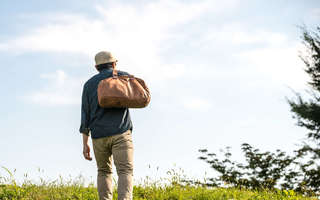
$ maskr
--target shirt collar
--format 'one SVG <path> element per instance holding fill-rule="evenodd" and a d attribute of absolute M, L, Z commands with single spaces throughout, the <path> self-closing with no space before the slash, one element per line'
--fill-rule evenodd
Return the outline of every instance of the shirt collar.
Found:
<path fill-rule="evenodd" d="M 99 71 L 100 73 L 103 72 L 109 71 L 113 71 L 113 68 L 111 67 L 107 68 L 104 68 Z"/>

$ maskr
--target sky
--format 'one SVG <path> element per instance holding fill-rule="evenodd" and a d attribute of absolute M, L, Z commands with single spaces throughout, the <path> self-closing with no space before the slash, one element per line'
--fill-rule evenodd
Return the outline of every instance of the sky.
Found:
<path fill-rule="evenodd" d="M 291 153 L 306 135 L 307 131 L 297 126 L 286 100 L 294 97 L 293 91 L 304 92 L 307 88 L 308 77 L 303 70 L 304 65 L 298 56 L 306 51 L 302 44 L 300 25 L 313 29 L 320 24 L 320 2 L 316 0 L 299 1 L 271 0 L 267 1 L 241 0 L 220 1 L 216 0 L 148 0 L 108 0 L 30 1 L 3 0 L 0 7 L 0 41 L 1 85 L 0 124 L 2 128 L 0 144 L 0 166 L 15 172 L 17 179 L 22 179 L 25 173 L 32 179 L 36 180 L 42 177 L 48 180 L 53 180 L 59 177 L 75 177 L 82 174 L 88 181 L 96 181 L 96 160 L 89 162 L 82 157 L 82 138 L 79 132 L 81 95 L 83 83 L 96 73 L 94 66 L 94 55 L 101 50 L 111 51 L 118 59 L 118 68 L 144 79 L 151 91 L 151 101 L 148 107 L 143 109 L 130 109 L 133 124 L 134 160 L 134 177 L 137 183 L 147 176 L 154 178 L 166 176 L 166 171 L 182 169 L 190 178 L 201 178 L 215 174 L 209 165 L 197 159 L 201 154 L 197 150 L 205 148 L 218 154 L 220 149 L 230 146 L 235 159 L 242 160 L 240 145 L 245 142 L 263 150 L 273 151 L 278 148 Z M 1 167 L 0 176 L 7 176 L 7 172 Z"/>

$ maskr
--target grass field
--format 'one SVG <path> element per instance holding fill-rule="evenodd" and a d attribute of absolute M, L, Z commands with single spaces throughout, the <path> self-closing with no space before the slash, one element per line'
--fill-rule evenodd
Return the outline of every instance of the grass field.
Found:
<path fill-rule="evenodd" d="M 170 178 L 169 184 L 164 184 L 157 182 L 151 182 L 147 181 L 142 184 L 134 186 L 133 200 L 286 200 L 318 200 L 314 197 L 305 197 L 292 191 L 283 191 L 279 190 L 275 191 L 255 191 L 232 188 L 210 188 L 198 186 L 179 185 L 179 177 L 175 176 Z M 74 200 L 98 200 L 97 190 L 94 184 L 85 185 L 81 179 L 68 180 L 64 180 L 61 178 L 54 181 L 46 181 L 41 179 L 39 183 L 35 183 L 29 180 L 25 180 L 22 184 L 17 184 L 13 177 L 12 173 L 8 171 L 11 177 L 0 177 L 0 200 Z M 117 193 L 115 190 L 113 199 L 117 199 Z"/>
<path fill-rule="evenodd" d="M 317 198 L 306 197 L 296 194 L 292 191 L 279 191 L 275 192 L 263 191 L 253 191 L 234 189 L 224 189 L 222 188 L 210 189 L 202 187 L 184 187 L 176 186 L 156 187 L 134 186 L 134 200 L 282 200 L 286 199 L 291 200 L 316 200 Z M 80 185 L 39 185 L 27 184 L 22 186 L 8 185 L 0 185 L 0 200 L 19 200 L 17 199 L 25 200 L 70 200 L 74 199 L 83 200 L 94 200 L 98 199 L 96 188 L 91 185 L 84 187 Z M 116 190 L 113 198 L 117 200 Z"/>

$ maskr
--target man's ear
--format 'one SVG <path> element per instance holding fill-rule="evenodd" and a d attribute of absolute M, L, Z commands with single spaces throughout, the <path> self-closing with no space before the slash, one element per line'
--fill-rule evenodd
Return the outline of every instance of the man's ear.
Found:
<path fill-rule="evenodd" d="M 96 64 L 95 67 L 97 71 L 98 69 L 98 68 Z"/>

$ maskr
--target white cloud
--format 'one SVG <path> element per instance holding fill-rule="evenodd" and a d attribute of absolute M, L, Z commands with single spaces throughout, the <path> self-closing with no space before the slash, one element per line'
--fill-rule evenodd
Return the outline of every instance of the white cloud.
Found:
<path fill-rule="evenodd" d="M 231 42 L 235 44 L 251 44 L 262 43 L 272 45 L 279 45 L 280 43 L 284 43 L 286 40 L 286 36 L 282 34 L 278 33 L 269 32 L 265 31 L 257 31 L 252 33 L 241 31 L 237 32 L 229 32 L 229 37 L 227 33 L 225 33 L 226 36 L 231 39 Z"/>
<path fill-rule="evenodd" d="M 298 44 L 294 44 L 296 45 L 281 47 L 275 47 L 261 48 L 247 51 L 236 54 L 235 56 L 249 65 L 248 71 L 252 71 L 257 74 L 261 73 L 271 81 L 275 82 L 279 85 L 288 86 L 297 89 L 305 89 L 308 78 L 307 74 L 303 71 L 304 65 L 299 56 L 299 51 L 305 51 L 302 45 Z"/>
<path fill-rule="evenodd" d="M 202 40 L 202 43 L 220 42 L 233 45 L 256 44 L 262 44 L 271 46 L 277 46 L 285 43 L 289 40 L 286 35 L 282 33 L 273 32 L 269 30 L 258 29 L 250 27 L 242 23 L 230 23 L 223 26 L 219 28 L 211 28 L 205 35 Z"/>
<path fill-rule="evenodd" d="M 43 74 L 39 76 L 43 79 L 45 79 L 48 81 L 48 85 L 36 92 L 34 92 L 26 96 L 26 99 L 34 103 L 41 105 L 49 106 L 62 105 L 79 105 L 81 101 L 81 96 L 82 86 L 85 80 L 85 79 L 71 77 L 66 74 L 63 70 L 57 70 L 56 72 L 49 74 Z"/>
<path fill-rule="evenodd" d="M 93 60 L 93 55 L 100 50 L 111 50 L 119 59 L 119 63 L 124 66 L 130 66 L 130 71 L 140 76 L 146 76 L 154 80 L 160 80 L 179 77 L 182 73 L 174 73 L 168 74 L 166 71 L 162 70 L 164 65 L 171 68 L 176 68 L 176 66 L 183 66 L 183 63 L 168 63 L 161 58 L 160 51 L 170 46 L 170 39 L 174 39 L 175 36 L 183 34 L 183 29 L 173 32 L 171 28 L 176 28 L 210 12 L 210 14 L 217 14 L 233 9 L 239 0 L 232 0 L 224 3 L 220 1 L 215 1 L 211 0 L 188 3 L 181 1 L 163 0 L 155 2 L 149 2 L 142 6 L 136 6 L 115 2 L 104 5 L 97 5 L 96 10 L 100 16 L 94 19 L 79 15 L 74 15 L 59 13 L 57 15 L 49 14 L 54 20 L 49 20 L 48 24 L 27 31 L 25 35 L 20 36 L 1 45 L 3 50 L 18 52 L 58 52 L 75 53 L 85 55 L 88 59 Z"/>
<path fill-rule="evenodd" d="M 320 18 L 320 8 L 315 8 L 311 10 L 310 14 L 309 14 L 312 20 L 319 20 Z"/>
<path fill-rule="evenodd" d="M 1 44 L 0 42 L 0 51 L 4 51 L 8 50 L 8 48 L 7 44 Z"/>
<path fill-rule="evenodd" d="M 184 98 L 184 101 L 183 99 L 182 104 L 186 109 L 196 111 L 208 111 L 211 107 L 212 109 L 212 103 L 206 99 L 204 98 L 196 97 L 186 97 L 188 98 Z"/>

